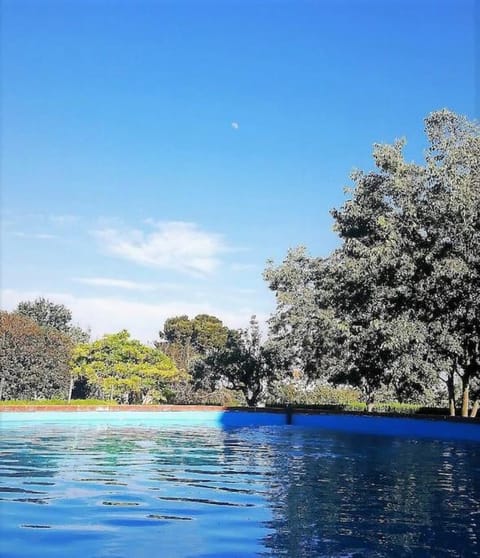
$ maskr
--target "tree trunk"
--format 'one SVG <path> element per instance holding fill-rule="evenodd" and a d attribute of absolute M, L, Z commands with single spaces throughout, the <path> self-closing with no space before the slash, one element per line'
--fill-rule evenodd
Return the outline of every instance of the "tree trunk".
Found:
<path fill-rule="evenodd" d="M 68 403 L 72 402 L 71 401 L 74 384 L 74 380 L 73 376 L 71 376 L 70 381 L 69 388 L 68 399 Z"/>
<path fill-rule="evenodd" d="M 461 416 L 464 417 L 468 417 L 469 405 L 469 383 L 468 378 L 469 377 L 465 376 L 462 379 L 462 409 Z"/>
<path fill-rule="evenodd" d="M 479 409 L 480 405 L 480 399 L 477 399 L 474 403 L 470 415 L 471 418 L 475 418 Z"/>
<path fill-rule="evenodd" d="M 243 390 L 246 401 L 248 406 L 251 407 L 255 407 L 257 404 L 259 396 L 261 392 L 261 389 L 255 388 L 247 388 Z"/>
<path fill-rule="evenodd" d="M 189 373 L 190 367 L 190 342 L 188 339 L 186 344 L 185 351 L 185 372 L 188 373 Z"/>
<path fill-rule="evenodd" d="M 475 350 L 463 372 L 461 375 L 462 385 L 462 417 L 468 417 L 469 413 L 469 394 L 470 380 L 478 376 L 480 367 L 478 363 L 478 344 L 477 342 Z"/>
<path fill-rule="evenodd" d="M 454 399 L 449 397 L 449 412 L 450 416 L 455 416 L 456 414 L 455 404 L 455 400 Z"/>
<path fill-rule="evenodd" d="M 365 390 L 366 391 L 366 395 L 365 399 L 366 403 L 366 409 L 368 413 L 371 413 L 373 410 L 375 402 L 375 391 Z"/>
<path fill-rule="evenodd" d="M 454 371 L 453 371 L 448 375 L 447 384 L 448 394 L 449 408 L 450 416 L 455 416 L 456 412 L 455 403 L 455 394 Z"/>

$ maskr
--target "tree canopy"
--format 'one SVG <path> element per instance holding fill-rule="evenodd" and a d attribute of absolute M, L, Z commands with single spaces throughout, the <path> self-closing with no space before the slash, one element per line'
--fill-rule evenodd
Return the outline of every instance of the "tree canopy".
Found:
<path fill-rule="evenodd" d="M 266 394 L 267 382 L 273 380 L 275 369 L 273 355 L 266 346 L 262 345 L 258 323 L 255 316 L 252 316 L 249 328 L 244 330 L 229 330 L 225 344 L 210 352 L 203 358 L 196 361 L 193 371 L 193 377 L 198 386 L 214 389 L 220 386 L 226 387 L 242 392 L 248 405 L 254 407 Z"/>
<path fill-rule="evenodd" d="M 209 354 L 225 345 L 229 331 L 219 318 L 206 314 L 199 314 L 191 320 L 188 316 L 184 315 L 169 318 L 165 321 L 163 331 L 159 332 L 160 341 L 155 344 L 173 359 L 181 370 L 188 372 L 194 360 L 198 358 Z"/>
<path fill-rule="evenodd" d="M 69 363 L 72 347 L 71 339 L 66 335 L 52 328 L 44 328 L 28 317 L 13 313 L 0 312 L 0 399 L 36 399 L 62 397 L 67 396 L 70 377 L 69 368 Z"/>
<path fill-rule="evenodd" d="M 90 337 L 89 332 L 82 330 L 79 326 L 72 324 L 72 314 L 70 310 L 62 304 L 56 304 L 42 297 L 40 297 L 33 301 L 23 301 L 18 304 L 15 313 L 29 318 L 36 322 L 40 326 L 54 329 L 70 336 L 74 343 L 87 342 Z"/>
<path fill-rule="evenodd" d="M 144 402 L 160 402 L 165 400 L 168 384 L 180 378 L 179 372 L 171 359 L 158 349 L 146 346 L 136 340 L 130 338 L 130 334 L 125 329 L 118 333 L 107 335 L 91 343 L 77 345 L 74 350 L 72 360 L 72 369 L 75 377 L 86 379 L 95 395 L 102 397 L 109 397 L 125 403 Z"/>
<path fill-rule="evenodd" d="M 480 133 L 477 125 L 447 110 L 431 113 L 424 122 L 429 145 L 424 165 L 406 162 L 403 154 L 404 140 L 390 145 L 376 145 L 373 154 L 377 170 L 353 173 L 354 187 L 348 191 L 350 197 L 341 208 L 331 211 L 342 243 L 327 259 L 311 258 L 302 249 L 291 251 L 280 266 L 268 265 L 264 276 L 277 297 L 277 309 L 270 322 L 272 336 L 280 351 L 289 356 L 291 367 L 296 363 L 315 377 L 320 375 L 336 383 L 346 383 L 361 388 L 369 405 L 374 402 L 376 393 L 384 387 L 392 389 L 398 398 L 423 397 L 437 381 L 446 382 L 453 412 L 455 405 L 455 384 L 460 382 L 462 394 L 462 415 L 468 414 L 470 385 L 480 376 Z"/>

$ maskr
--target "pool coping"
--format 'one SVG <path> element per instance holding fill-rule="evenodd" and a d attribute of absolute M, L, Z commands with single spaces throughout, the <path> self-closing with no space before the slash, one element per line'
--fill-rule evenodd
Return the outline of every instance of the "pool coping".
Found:
<path fill-rule="evenodd" d="M 360 411 L 346 411 L 335 409 L 326 409 L 290 406 L 282 407 L 235 407 L 212 405 L 164 405 L 12 405 L 0 406 L 0 413 L 31 412 L 112 412 L 196 412 L 224 412 L 279 413 L 284 414 L 288 417 L 294 415 L 333 415 L 356 416 L 410 419 L 466 423 L 480 425 L 480 417 L 467 417 L 443 415 L 389 413 Z"/>
<path fill-rule="evenodd" d="M 174 405 L 165 404 L 161 405 L 12 405 L 0 406 L 0 416 L 3 412 L 10 413 L 63 412 L 75 413 L 90 412 L 106 413 L 111 412 L 117 413 L 126 412 L 142 413 L 163 412 L 238 412 L 261 413 L 284 414 L 286 415 L 292 412 L 283 407 L 234 407 L 215 405 Z"/>

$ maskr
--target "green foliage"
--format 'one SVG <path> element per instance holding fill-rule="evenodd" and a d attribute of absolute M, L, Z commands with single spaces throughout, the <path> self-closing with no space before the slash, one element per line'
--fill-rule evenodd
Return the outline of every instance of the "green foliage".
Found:
<path fill-rule="evenodd" d="M 200 355 L 207 355 L 214 351 L 218 350 L 225 346 L 228 334 L 228 328 L 223 325 L 222 321 L 214 316 L 203 314 L 199 314 L 193 320 L 193 332 L 192 343 L 193 345 Z"/>
<path fill-rule="evenodd" d="M 402 414 L 417 414 L 422 408 L 422 406 L 418 404 L 407 403 L 393 402 L 377 402 L 374 408 L 375 412 L 393 413 Z"/>
<path fill-rule="evenodd" d="M 249 329 L 236 331 L 230 329 L 224 346 L 213 351 L 203 358 L 196 361 L 192 373 L 197 387 L 206 388 L 211 390 L 223 387 L 242 392 L 249 407 L 254 406 L 265 396 L 268 382 L 274 379 L 275 369 L 274 354 L 269 347 L 261 345 L 260 334 L 257 319 L 252 315 Z"/>
<path fill-rule="evenodd" d="M 71 339 L 66 335 L 52 328 L 41 327 L 36 322 L 29 318 L 15 313 L 0 312 L 0 399 L 16 399 L 23 398 L 34 399 L 67 396 L 70 376 L 68 366 L 72 346 Z"/>
<path fill-rule="evenodd" d="M 16 310 L 17 314 L 30 318 L 39 325 L 45 327 L 51 327 L 65 333 L 68 331 L 69 325 L 72 318 L 71 311 L 67 309 L 64 305 L 53 303 L 41 297 L 32 302 L 28 301 L 20 302 Z"/>
<path fill-rule="evenodd" d="M 214 316 L 203 314 L 199 314 L 192 321 L 185 315 L 169 318 L 165 322 L 163 330 L 159 332 L 160 340 L 156 345 L 174 360 L 180 370 L 188 373 L 193 362 L 200 357 L 208 355 L 224 346 L 227 340 L 228 328 L 223 325 L 222 321 Z"/>
<path fill-rule="evenodd" d="M 74 345 L 88 343 L 90 340 L 90 330 L 83 330 L 80 326 L 76 325 L 70 325 L 67 334 L 71 339 Z"/>
<path fill-rule="evenodd" d="M 193 322 L 185 315 L 169 318 L 165 321 L 163 333 L 160 333 L 163 338 L 170 343 L 175 343 L 184 344 L 188 342 L 191 342 L 193 333 Z"/>
<path fill-rule="evenodd" d="M 286 372 L 299 367 L 312 378 L 321 378 L 337 384 L 348 384 L 361 390 L 365 401 L 373 405 L 382 390 L 389 389 L 401 401 L 432 397 L 432 385 L 445 381 L 454 410 L 456 379 L 461 383 L 463 396 L 462 415 L 468 414 L 470 386 L 475 385 L 480 374 L 480 175 L 480 134 L 478 126 L 455 114 L 445 110 L 430 114 L 425 123 L 429 145 L 424 166 L 406 162 L 403 155 L 404 141 L 375 146 L 374 157 L 377 169 L 370 173 L 354 172 L 350 197 L 341 208 L 332 212 L 342 245 L 326 259 L 309 258 L 303 249 L 291 250 L 281 266 L 268 265 L 265 276 L 277 298 L 277 310 L 270 321 L 272 340 L 283 359 Z"/>
<path fill-rule="evenodd" d="M 357 389 L 346 387 L 335 387 L 317 383 L 307 386 L 301 385 L 297 382 L 293 381 L 285 381 L 275 384 L 269 394 L 268 404 L 273 406 L 277 404 L 287 404 L 308 406 L 325 405 L 341 405 L 350 406 L 358 403 L 364 407 L 360 400 L 361 394 Z"/>
<path fill-rule="evenodd" d="M 306 385 L 301 382 L 291 380 L 276 383 L 273 387 L 267 401 L 267 406 L 285 405 L 289 404 L 295 407 L 311 407 L 341 411 L 366 411 L 366 405 L 361 399 L 362 394 L 358 389 L 350 387 L 336 387 L 316 382 L 312 384 Z M 423 405 L 412 403 L 404 403 L 381 399 L 376 402 L 371 410 L 381 413 L 415 414 L 421 409 Z"/>
<path fill-rule="evenodd" d="M 333 320 L 333 314 L 326 304 L 322 303 L 320 296 L 324 290 L 320 286 L 322 279 L 329 277 L 324 272 L 324 261 L 310 258 L 303 247 L 289 250 L 283 264 L 277 267 L 269 260 L 264 276 L 272 290 L 276 292 L 277 309 L 269 321 L 270 334 L 269 343 L 276 356 L 278 363 L 285 371 L 299 368 L 308 376 L 318 378 L 323 376 L 328 368 L 328 356 L 330 352 L 328 345 L 334 335 L 319 334 L 320 329 L 326 331 L 337 326 Z"/>
<path fill-rule="evenodd" d="M 244 396 L 241 392 L 222 387 L 211 390 L 199 388 L 190 380 L 183 380 L 170 386 L 168 395 L 167 402 L 171 404 L 184 405 L 208 405 L 231 406 L 243 406 L 246 404 Z"/>
<path fill-rule="evenodd" d="M 71 337 L 74 344 L 79 343 L 85 343 L 89 341 L 90 333 L 83 330 L 78 326 L 71 324 L 72 316 L 71 311 L 62 304 L 56 304 L 42 297 L 38 297 L 35 301 L 24 301 L 19 303 L 14 313 L 31 319 L 42 327 L 48 328 L 52 328 Z"/>
<path fill-rule="evenodd" d="M 157 349 L 145 346 L 138 341 L 131 339 L 128 331 L 124 330 L 116 334 L 106 335 L 102 338 L 89 344 L 82 344 L 75 347 L 72 360 L 72 373 L 77 378 L 85 378 L 96 393 L 102 397 L 107 396 L 120 402 L 129 403 L 140 402 L 144 403 L 165 401 L 166 386 L 180 377 L 177 369 L 170 358 Z"/>

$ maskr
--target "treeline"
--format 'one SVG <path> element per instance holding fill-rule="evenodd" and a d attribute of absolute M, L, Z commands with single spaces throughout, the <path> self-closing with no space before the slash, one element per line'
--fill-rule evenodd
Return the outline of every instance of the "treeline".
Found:
<path fill-rule="evenodd" d="M 156 348 L 146 346 L 130 337 L 127 331 L 106 335 L 98 340 L 90 341 L 90 333 L 73 325 L 71 312 L 63 305 L 40 298 L 32 302 L 21 302 L 13 313 L 2 312 L 0 316 L 1 347 L 0 354 L 1 375 L 0 380 L 0 399 L 50 399 L 93 398 L 114 400 L 123 403 L 137 403 L 160 402 L 165 401 L 169 385 L 182 377 L 173 360 Z"/>
<path fill-rule="evenodd" d="M 409 162 L 403 156 L 404 140 L 390 145 L 376 145 L 373 153 L 376 171 L 353 173 L 354 187 L 348 191 L 349 199 L 341 208 L 331 211 L 342 245 L 325 258 L 312 258 L 302 249 L 291 250 L 282 264 L 276 267 L 271 262 L 264 275 L 277 298 L 277 310 L 270 320 L 271 340 L 285 367 L 297 366 L 313 378 L 321 378 L 333 384 L 347 384 L 361 390 L 370 408 L 385 390 L 399 401 L 419 401 L 447 396 L 451 415 L 460 407 L 462 416 L 476 415 L 480 393 L 480 131 L 478 125 L 447 110 L 431 113 L 424 122 L 428 144 L 424 166 Z"/>
<path fill-rule="evenodd" d="M 174 399 L 179 402 L 206 402 L 219 397 L 218 402 L 238 402 L 253 406 L 265 401 L 269 386 L 274 382 L 278 372 L 276 367 L 275 356 L 271 351 L 268 343 L 262 345 L 258 322 L 253 315 L 248 328 L 243 330 L 228 329 L 217 317 L 201 314 L 190 320 L 187 315 L 167 319 L 160 334 L 160 341 L 155 345 L 175 360 L 188 379 L 183 385 L 184 392 L 174 394 Z"/>
<path fill-rule="evenodd" d="M 20 303 L 14 312 L 0 312 L 0 400 L 34 399 L 84 399 L 89 398 L 116 401 L 120 403 L 174 403 L 179 404 L 202 403 L 257 405 L 263 394 L 264 378 L 261 374 L 269 375 L 263 367 L 264 350 L 261 345 L 257 322 L 254 318 L 248 331 L 229 330 L 217 317 L 203 314 L 190 320 L 186 315 L 167 319 L 157 341 L 150 347 L 132 338 L 126 329 L 90 342 L 90 333 L 72 324 L 72 313 L 63 305 L 40 298 L 32 302 L 28 301 Z"/>
<path fill-rule="evenodd" d="M 194 317 L 178 316 L 167 319 L 153 348 L 143 345 L 124 331 L 90 342 L 88 333 L 72 325 L 70 311 L 43 299 L 21 303 L 13 313 L 1 313 L 0 398 L 85 397 L 107 398 L 126 403 L 147 402 L 249 404 L 354 402 L 360 397 L 370 410 L 383 401 L 448 406 L 451 414 L 476 416 L 480 398 L 480 129 L 475 123 L 446 110 L 433 113 L 424 120 L 428 145 L 423 166 L 404 160 L 404 141 L 374 146 L 375 171 L 354 173 L 346 204 L 331 213 L 342 245 L 325 258 L 310 257 L 304 248 L 291 249 L 281 265 L 268 264 L 263 277 L 276 295 L 277 307 L 269 321 L 268 337 L 263 343 L 255 316 L 246 330 L 230 330 L 217 317 L 204 314 Z"/>

